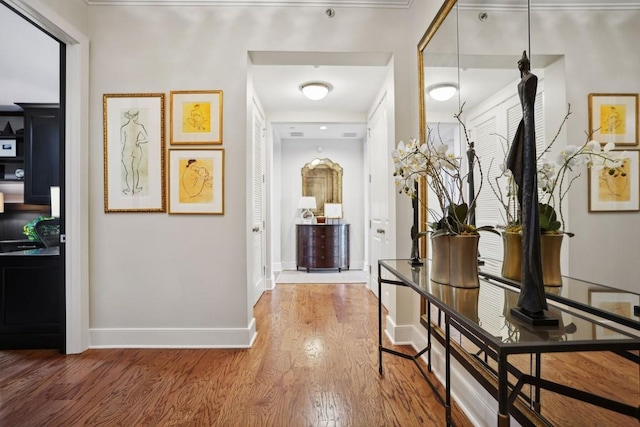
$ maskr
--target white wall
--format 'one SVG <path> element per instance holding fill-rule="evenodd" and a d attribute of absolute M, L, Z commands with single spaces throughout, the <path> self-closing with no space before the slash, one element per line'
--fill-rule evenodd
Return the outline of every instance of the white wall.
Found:
<path fill-rule="evenodd" d="M 282 189 L 280 202 L 281 212 L 281 253 L 282 265 L 284 269 L 296 269 L 296 229 L 295 225 L 299 220 L 300 211 L 297 207 L 298 200 L 302 194 L 302 184 L 301 169 L 316 158 L 322 159 L 327 158 L 343 167 L 342 190 L 343 216 L 341 223 L 350 224 L 350 269 L 362 269 L 364 264 L 364 201 L 363 170 L 364 166 L 363 149 L 363 141 L 359 139 L 347 140 L 320 140 L 286 139 L 281 142 L 282 152 L 280 171 Z M 322 147 L 322 152 L 317 152 L 317 147 Z"/>
<path fill-rule="evenodd" d="M 404 9 L 344 8 L 332 19 L 327 19 L 323 8 L 271 7 L 252 8 L 212 7 L 97 6 L 89 8 L 89 26 L 92 43 L 91 70 L 90 198 L 91 250 L 91 324 L 93 345 L 116 346 L 224 345 L 235 346 L 249 345 L 252 335 L 252 313 L 247 313 L 246 216 L 246 94 L 247 52 L 275 50 L 308 51 L 376 51 L 393 53 L 397 67 L 415 75 L 415 40 L 410 39 L 406 23 L 410 21 L 411 10 Z M 226 173 L 225 184 L 225 216 L 199 216 L 134 213 L 108 214 L 103 213 L 102 114 L 102 93 L 142 93 L 221 88 L 224 92 L 224 140 Z M 397 80 L 398 95 L 403 97 L 396 111 L 396 118 L 406 125 L 415 113 L 415 103 L 404 102 L 415 89 L 415 79 L 405 77 Z M 403 134 L 411 132 L 400 127 Z"/>

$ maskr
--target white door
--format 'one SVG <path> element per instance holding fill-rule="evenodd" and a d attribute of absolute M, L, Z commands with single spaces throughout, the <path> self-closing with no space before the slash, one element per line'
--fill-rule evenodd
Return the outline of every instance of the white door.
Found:
<path fill-rule="evenodd" d="M 390 245 L 388 203 L 390 177 L 388 167 L 390 154 L 388 148 L 387 103 L 385 95 L 371 117 L 368 124 L 369 132 L 368 139 L 369 167 L 370 175 L 369 184 L 370 218 L 369 240 L 370 244 L 370 263 L 369 288 L 381 299 L 383 304 L 388 307 L 388 285 L 383 285 L 382 296 L 377 295 L 378 290 L 377 277 L 378 260 L 388 258 L 390 254 Z"/>
<path fill-rule="evenodd" d="M 252 138 L 252 228 L 252 258 L 251 269 L 252 273 L 251 277 L 253 286 L 253 300 L 254 306 L 264 292 L 266 280 L 266 268 L 265 264 L 266 256 L 266 247 L 264 235 L 265 189 L 264 162 L 265 133 L 264 116 L 254 101 L 252 119 L 253 123 Z"/>

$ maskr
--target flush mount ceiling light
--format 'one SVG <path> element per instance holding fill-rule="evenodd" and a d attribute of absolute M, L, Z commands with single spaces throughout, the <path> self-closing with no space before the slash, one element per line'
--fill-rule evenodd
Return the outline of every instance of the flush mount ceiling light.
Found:
<path fill-rule="evenodd" d="M 332 88 L 330 84 L 319 82 L 308 82 L 310 83 L 305 83 L 300 86 L 301 91 L 308 99 L 313 100 L 320 100 L 324 98 L 329 92 Z"/>
<path fill-rule="evenodd" d="M 458 88 L 456 84 L 452 83 L 444 83 L 431 86 L 427 89 L 429 96 L 433 99 L 437 101 L 444 101 L 448 100 L 454 96 Z"/>

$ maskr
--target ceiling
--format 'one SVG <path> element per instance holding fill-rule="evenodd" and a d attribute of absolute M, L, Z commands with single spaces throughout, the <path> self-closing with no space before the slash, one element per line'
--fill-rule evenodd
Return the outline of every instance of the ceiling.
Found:
<path fill-rule="evenodd" d="M 366 130 L 366 115 L 371 109 L 385 81 L 390 54 L 380 53 L 308 52 L 250 52 L 254 88 L 267 114 L 271 116 L 286 117 L 308 117 L 314 113 L 324 118 L 332 117 L 328 122 L 313 121 L 280 121 L 273 124 L 274 130 L 279 137 L 285 139 L 364 139 Z M 300 90 L 302 83 L 318 81 L 330 84 L 332 88 L 326 98 L 316 101 L 305 98 Z M 357 118 L 345 124 L 344 117 Z M 320 125 L 325 125 L 328 129 L 320 129 Z"/>

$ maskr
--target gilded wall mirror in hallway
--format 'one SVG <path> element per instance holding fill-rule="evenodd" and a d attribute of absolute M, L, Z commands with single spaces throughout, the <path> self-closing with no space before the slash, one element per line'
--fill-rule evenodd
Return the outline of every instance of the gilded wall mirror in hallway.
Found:
<path fill-rule="evenodd" d="M 316 215 L 322 215 L 324 211 L 324 203 L 342 203 L 342 184 L 343 170 L 341 166 L 327 158 L 322 159 L 316 158 L 311 162 L 306 164 L 301 170 L 302 178 L 302 196 L 312 196 L 316 198 L 316 209 L 311 211 Z"/>

